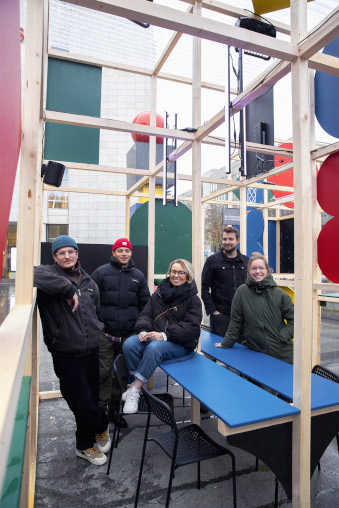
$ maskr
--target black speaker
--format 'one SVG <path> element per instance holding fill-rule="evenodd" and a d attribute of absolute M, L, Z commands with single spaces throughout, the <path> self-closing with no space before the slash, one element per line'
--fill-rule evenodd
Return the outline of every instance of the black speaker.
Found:
<path fill-rule="evenodd" d="M 251 102 L 246 108 L 246 141 L 267 145 L 274 145 L 274 112 L 273 89 L 272 87 L 265 94 Z M 274 167 L 274 156 L 262 153 L 250 152 L 246 151 L 247 173 L 247 178 L 250 178 L 258 174 L 267 172 Z"/>
<path fill-rule="evenodd" d="M 49 161 L 47 165 L 42 165 L 41 172 L 41 176 L 43 179 L 44 183 L 57 187 L 60 187 L 61 185 L 65 169 L 65 167 L 63 164 L 51 161 Z"/>
<path fill-rule="evenodd" d="M 254 18 L 245 17 L 241 17 L 236 21 L 235 25 L 246 29 L 272 37 L 276 38 L 276 30 L 273 24 L 264 22 Z"/>

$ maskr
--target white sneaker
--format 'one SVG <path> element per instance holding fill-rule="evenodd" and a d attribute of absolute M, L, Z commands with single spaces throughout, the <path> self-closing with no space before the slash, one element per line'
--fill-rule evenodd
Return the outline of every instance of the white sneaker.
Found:
<path fill-rule="evenodd" d="M 96 446 L 98 451 L 102 453 L 106 453 L 110 450 L 111 446 L 111 439 L 109 434 L 109 430 L 107 427 L 107 430 L 100 434 L 96 434 Z"/>
<path fill-rule="evenodd" d="M 95 445 L 94 447 L 84 450 L 80 450 L 76 449 L 76 455 L 87 460 L 93 464 L 96 465 L 103 465 L 107 462 L 107 458 L 106 455 L 101 452 L 99 452 Z"/>
<path fill-rule="evenodd" d="M 134 385 L 134 383 L 132 383 L 128 389 L 124 392 L 123 393 L 121 398 L 123 399 L 121 400 L 125 402 L 128 394 L 131 390 Z"/>
<path fill-rule="evenodd" d="M 137 412 L 138 411 L 138 407 L 140 396 L 140 390 L 135 389 L 133 385 L 133 389 L 127 394 L 127 397 L 123 408 L 123 412 L 127 414 L 132 414 Z"/>

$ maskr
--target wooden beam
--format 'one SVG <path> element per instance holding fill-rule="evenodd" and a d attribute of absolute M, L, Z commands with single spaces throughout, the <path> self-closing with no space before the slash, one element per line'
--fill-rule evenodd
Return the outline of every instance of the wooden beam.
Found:
<path fill-rule="evenodd" d="M 334 56 L 323 53 L 317 53 L 308 60 L 308 64 L 309 68 L 318 71 L 328 73 L 332 75 L 339 76 L 339 58 Z"/>
<path fill-rule="evenodd" d="M 106 189 L 94 189 L 90 188 L 70 187 L 60 187 L 59 186 L 58 191 L 63 192 L 74 193 L 97 194 L 108 195 L 112 195 L 119 196 L 123 197 L 127 195 L 127 194 L 126 190 L 122 191 Z M 49 186 L 51 185 L 44 184 L 43 189 L 47 191 L 54 191 L 55 193 L 56 188 L 53 186 Z M 146 181 L 148 178 L 147 176 Z"/>
<path fill-rule="evenodd" d="M 298 43 L 299 51 L 299 56 L 308 59 L 328 44 L 337 37 L 339 36 L 339 6 L 337 6 L 317 25 Z"/>
<path fill-rule="evenodd" d="M 147 176 L 151 173 L 147 170 L 134 168 L 107 166 L 94 164 L 78 163 L 69 161 L 56 161 L 54 162 L 58 162 L 66 166 L 67 169 L 74 170 L 90 171 L 99 172 L 104 172 L 116 174 L 122 174 L 126 175 L 129 174 L 134 175 Z M 44 164 L 47 164 L 49 162 L 46 160 L 44 160 Z"/>
<path fill-rule="evenodd" d="M 149 69 L 101 59 L 94 57 L 65 52 L 65 51 L 53 49 L 49 49 L 48 55 L 53 58 L 96 66 L 99 67 L 121 71 L 151 77 L 154 70 Z M 182 76 L 163 72 L 159 72 L 157 76 L 160 79 L 190 85 L 192 85 L 192 79 Z M 218 84 L 205 81 L 202 81 L 202 88 L 210 89 L 215 91 L 224 92 L 225 90 L 223 85 Z M 231 88 L 231 94 L 236 95 L 236 90 Z"/>
<path fill-rule="evenodd" d="M 46 110 L 44 116 L 44 121 L 55 123 L 60 123 L 68 125 L 72 125 L 83 126 L 93 128 L 103 129 L 121 132 L 138 133 L 154 136 L 163 137 L 168 137 L 173 139 L 186 140 L 194 140 L 194 134 L 183 131 L 171 129 L 166 129 L 154 126 L 150 126 L 115 120 L 65 113 Z"/>
<path fill-rule="evenodd" d="M 311 152 L 311 156 L 313 160 L 317 160 L 323 157 L 327 157 L 329 155 L 338 151 L 339 151 L 339 141 L 321 148 L 316 149 Z"/>
<path fill-rule="evenodd" d="M 258 19 L 257 15 L 246 9 L 242 9 L 231 5 L 227 5 L 222 2 L 215 0 L 202 0 L 202 7 L 205 9 L 232 17 L 237 18 L 244 16 L 245 17 L 249 17 L 254 19 Z M 273 24 L 278 32 L 290 35 L 290 26 L 284 23 L 274 20 L 269 21 L 269 18 L 265 16 L 268 21 Z M 190 4 L 194 4 L 194 0 L 180 0 Z"/>
<path fill-rule="evenodd" d="M 65 0 L 69 3 L 78 5 L 95 10 L 138 21 L 147 23 L 167 29 L 188 34 L 199 38 L 254 51 L 277 58 L 289 61 L 294 61 L 298 54 L 297 46 L 291 43 L 273 38 L 224 23 L 206 18 L 198 15 L 181 12 L 175 9 L 140 0 Z"/>
<path fill-rule="evenodd" d="M 308 62 L 303 58 L 298 58 L 291 66 L 293 115 L 294 175 L 295 200 L 294 205 L 294 253 L 295 275 L 295 291 L 294 304 L 295 310 L 294 333 L 293 390 L 293 405 L 300 409 L 301 413 L 293 423 L 292 448 L 292 469 L 293 473 L 292 486 L 292 502 L 294 508 L 310 506 L 310 477 L 311 383 L 312 355 L 312 330 L 313 326 L 312 303 L 312 177 L 310 152 L 311 146 L 310 125 L 310 100 Z M 291 0 L 291 17 L 292 39 L 293 43 L 299 43 L 307 36 L 307 1 Z"/>

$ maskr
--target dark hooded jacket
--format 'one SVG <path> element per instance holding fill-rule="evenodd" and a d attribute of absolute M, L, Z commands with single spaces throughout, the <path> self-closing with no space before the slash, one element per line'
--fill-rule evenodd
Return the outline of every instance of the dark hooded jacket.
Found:
<path fill-rule="evenodd" d="M 103 327 L 97 316 L 100 308 L 100 298 L 97 286 L 85 271 L 81 267 L 81 277 L 77 278 L 77 283 L 73 282 L 75 277 L 71 277 L 56 264 L 50 265 L 41 265 L 34 268 L 34 286 L 38 287 L 37 296 L 37 301 L 43 328 L 44 340 L 50 352 L 56 355 L 67 356 L 84 356 L 92 349 L 98 347 Z M 72 309 L 68 302 L 76 292 L 80 303 L 77 309 L 73 314 Z"/>
<path fill-rule="evenodd" d="M 136 332 L 147 331 L 165 332 L 168 341 L 180 344 L 185 347 L 188 351 L 193 351 L 197 345 L 200 335 L 200 326 L 202 318 L 202 306 L 200 298 L 197 296 L 198 290 L 194 280 L 190 283 L 187 282 L 181 286 L 176 287 L 169 300 L 166 289 L 172 287 L 168 277 L 162 281 L 157 290 L 151 297 L 137 321 L 135 325 Z"/>
<path fill-rule="evenodd" d="M 101 307 L 99 315 L 99 319 L 104 323 L 104 331 L 111 335 L 123 337 L 133 333 L 136 320 L 149 298 L 150 294 L 145 277 L 141 271 L 136 268 L 132 258 L 127 267 L 123 268 L 113 255 L 109 263 L 101 266 L 92 273 L 92 277 L 98 286 L 100 293 Z"/>
<path fill-rule="evenodd" d="M 293 344 L 292 340 L 294 328 L 294 306 L 289 295 L 277 286 L 271 274 L 269 274 L 260 282 L 255 281 L 248 275 L 245 284 L 239 287 L 233 299 L 231 311 L 231 320 L 225 337 L 222 342 L 222 347 L 231 348 L 237 340 L 240 329 L 244 326 L 243 337 L 246 345 L 252 349 L 256 350 L 289 363 L 293 363 Z"/>

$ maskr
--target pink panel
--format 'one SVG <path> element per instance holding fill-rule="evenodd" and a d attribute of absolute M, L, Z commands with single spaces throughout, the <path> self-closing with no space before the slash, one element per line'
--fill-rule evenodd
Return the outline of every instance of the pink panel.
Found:
<path fill-rule="evenodd" d="M 20 52 L 20 23 L 19 0 L 0 0 L 0 61 L 1 65 L 0 74 L 0 174 L 1 181 L 0 190 L 0 252 L 1 258 L 5 249 L 10 209 L 20 146 L 21 124 L 21 75 Z"/>

